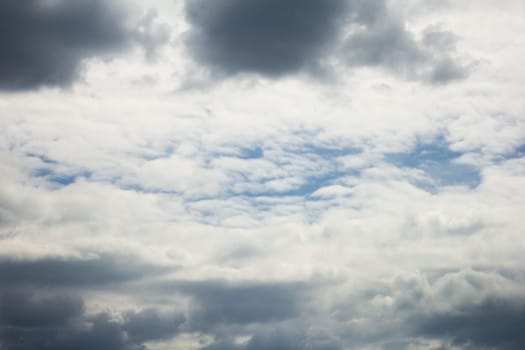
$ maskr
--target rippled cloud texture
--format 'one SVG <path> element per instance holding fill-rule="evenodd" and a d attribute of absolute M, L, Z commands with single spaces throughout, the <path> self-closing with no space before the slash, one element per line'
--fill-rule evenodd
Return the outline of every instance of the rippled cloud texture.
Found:
<path fill-rule="evenodd" d="M 525 242 L 521 219 L 525 210 L 525 36 L 525 6 L 522 1 L 322 0 L 156 0 L 152 1 L 4 0 L 0 6 L 0 350 L 172 350 L 294 350 L 445 349 L 520 350 L 525 348 Z"/>

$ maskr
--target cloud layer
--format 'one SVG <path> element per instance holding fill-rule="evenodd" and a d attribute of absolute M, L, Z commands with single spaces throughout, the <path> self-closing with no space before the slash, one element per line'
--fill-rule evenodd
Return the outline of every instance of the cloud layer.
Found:
<path fill-rule="evenodd" d="M 525 40 L 522 1 L 369 1 L 157 0 L 120 2 L 43 0 L 16 2 L 7 0 L 0 5 L 2 31 L 0 57 L 0 337 L 0 349 L 203 350 L 471 350 L 520 350 L 524 348 L 525 306 L 525 246 L 521 219 L 525 210 L 525 106 L 523 102 Z"/>

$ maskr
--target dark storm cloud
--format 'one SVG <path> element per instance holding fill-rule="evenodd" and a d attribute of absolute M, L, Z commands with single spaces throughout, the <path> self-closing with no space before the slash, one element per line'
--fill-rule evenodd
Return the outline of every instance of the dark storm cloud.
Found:
<path fill-rule="evenodd" d="M 32 327 L 51 327 L 64 325 L 70 319 L 82 315 L 84 311 L 83 301 L 81 299 L 67 296 L 51 297 L 38 297 L 26 291 L 17 291 L 0 294 L 0 325 L 3 326 L 34 328 Z"/>
<path fill-rule="evenodd" d="M 72 83 L 78 75 L 81 61 L 86 58 L 120 49 L 126 44 L 128 34 L 124 26 L 122 16 L 110 5 L 111 1 L 95 0 L 50 1 L 38 0 L 2 0 L 0 4 L 0 90 L 23 90 L 46 86 L 66 86 Z"/>
<path fill-rule="evenodd" d="M 346 0 L 347 4 L 347 8 L 353 21 L 353 22 L 357 22 L 363 25 L 371 25 L 378 22 L 383 21 L 388 15 L 388 11 L 385 0 Z"/>
<path fill-rule="evenodd" d="M 416 332 L 419 336 L 423 336 L 445 340 L 454 346 L 471 346 L 476 349 L 490 349 L 513 350 L 525 349 L 525 304 L 506 299 L 496 298 L 488 299 L 478 305 L 468 305 L 447 313 L 436 313 L 418 320 L 418 326 Z"/>
<path fill-rule="evenodd" d="M 457 57 L 456 46 L 457 38 L 451 33 L 432 27 L 423 32 L 423 40 L 417 40 L 414 34 L 406 29 L 404 24 L 400 19 L 388 17 L 355 31 L 346 39 L 343 52 L 344 60 L 352 67 L 379 67 L 390 71 L 405 78 L 422 80 L 434 84 L 442 84 L 467 77 L 470 69 L 469 65 L 464 63 Z"/>
<path fill-rule="evenodd" d="M 415 338 L 439 341 L 445 348 L 518 350 L 525 348 L 525 298 L 513 289 L 522 285 L 522 271 L 503 272 L 496 270 L 479 270 L 462 271 L 436 271 L 424 282 L 415 280 L 399 281 L 393 285 L 396 289 L 386 293 L 395 294 L 391 318 L 400 317 L 402 321 L 393 331 L 405 334 L 405 339 Z"/>
<path fill-rule="evenodd" d="M 309 67 L 317 65 L 324 52 L 336 39 L 345 11 L 346 0 L 216 0 L 187 0 L 186 5 L 186 16 L 192 28 L 186 42 L 193 56 L 199 61 L 224 74 L 253 73 L 274 77 L 296 72 Z"/>
<path fill-rule="evenodd" d="M 183 314 L 175 313 L 160 313 L 157 311 L 152 309 L 148 309 L 137 313 L 135 312 L 129 312 L 124 315 L 124 324 L 123 329 L 125 329 L 129 337 L 135 342 L 139 343 L 147 341 L 168 339 L 174 336 L 178 332 L 179 328 L 186 320 Z"/>
<path fill-rule="evenodd" d="M 452 54 L 455 49 L 455 38 L 440 30 L 426 31 L 424 41 L 418 40 L 414 34 L 405 28 L 404 20 L 395 16 L 384 0 L 231 0 L 186 0 L 186 16 L 191 27 L 185 42 L 194 59 L 208 67 L 219 76 L 234 76 L 241 73 L 253 73 L 272 78 L 300 72 L 315 74 L 331 71 L 330 62 L 339 61 L 352 68 L 367 67 L 383 68 L 405 78 L 422 80 L 432 83 L 444 83 L 466 77 L 469 69 Z"/>
<path fill-rule="evenodd" d="M 268 283 L 209 281 L 192 282 L 180 281 L 145 283 L 141 292 L 153 296 L 169 295 L 171 299 L 164 299 L 163 307 L 170 307 L 166 300 L 183 301 L 187 315 L 178 312 L 147 309 L 116 314 L 102 313 L 88 315 L 82 299 L 62 293 L 63 291 L 31 285 L 0 292 L 0 349 L 42 349 L 47 350 L 78 349 L 125 350 L 146 349 L 146 342 L 164 342 L 182 333 L 199 333 L 215 340 L 212 344 L 202 345 L 201 350 L 338 350 L 344 348 L 362 348 L 405 349 L 411 347 L 423 347 L 430 342 L 445 348 L 518 350 L 525 348 L 525 301 L 512 291 L 519 281 L 514 277 L 522 274 L 475 270 L 459 271 L 451 269 L 417 276 L 400 277 L 390 282 L 382 282 L 362 292 L 339 296 L 339 302 L 327 307 L 315 296 L 324 295 L 336 286 L 325 281 Z M 382 300 L 389 300 L 388 304 L 377 304 Z"/>
<path fill-rule="evenodd" d="M 202 350 L 276 350 L 274 349 L 285 350 L 338 350 L 342 348 L 338 341 L 334 339 L 319 336 L 315 337 L 309 336 L 303 331 L 295 329 L 289 329 L 285 328 L 276 330 L 257 332 L 246 344 L 237 344 L 230 340 L 220 340 L 212 344 L 201 349 Z"/>
<path fill-rule="evenodd" d="M 19 292 L 0 295 L 0 348 L 7 350 L 68 350 L 72 349 L 81 350 L 133 350 L 146 349 L 143 343 L 150 340 L 161 340 L 170 338 L 176 335 L 184 319 L 178 314 L 162 314 L 153 310 L 149 310 L 137 313 L 132 312 L 128 313 L 121 319 L 113 317 L 107 313 L 101 313 L 91 316 L 85 314 L 82 299 L 66 296 L 39 297 L 32 293 Z"/>
<path fill-rule="evenodd" d="M 393 21 L 388 21 L 376 25 L 372 28 L 363 29 L 350 36 L 346 44 L 347 61 L 352 65 L 361 66 L 383 66 L 398 70 L 407 70 L 425 60 L 425 55 L 420 48 L 410 33 L 406 31 L 404 27 L 398 23 Z"/>
<path fill-rule="evenodd" d="M 24 260 L 0 259 L 0 280 L 2 284 L 0 288 L 23 286 L 71 287 L 78 286 L 95 286 L 104 284 L 124 282 L 148 276 L 155 276 L 167 271 L 167 268 L 144 263 L 134 257 L 126 257 L 103 255 L 94 258 L 86 259 L 73 259 L 47 258 L 36 260 Z"/>
<path fill-rule="evenodd" d="M 211 281 L 205 282 L 182 283 L 176 286 L 179 291 L 193 298 L 194 305 L 191 315 L 192 327 L 206 329 L 223 324 L 243 324 L 267 322 L 285 320 L 293 317 L 299 312 L 301 298 L 310 287 L 304 283 L 252 283 L 232 285 L 224 282 Z"/>
<path fill-rule="evenodd" d="M 114 0 L 1 0 L 0 5 L 0 90 L 9 91 L 28 90 L 47 86 L 68 87 L 80 76 L 83 60 L 93 57 L 107 57 L 128 47 L 133 43 L 137 43 L 144 48 L 148 57 L 152 57 L 159 46 L 165 44 L 169 37 L 169 29 L 164 25 L 155 24 L 156 11 L 151 10 L 135 27 L 129 24 L 125 9 L 116 5 Z"/>

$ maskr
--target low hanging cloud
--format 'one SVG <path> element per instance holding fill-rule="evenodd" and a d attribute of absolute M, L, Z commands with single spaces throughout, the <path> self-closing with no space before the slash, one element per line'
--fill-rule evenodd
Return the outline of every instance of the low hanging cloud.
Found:
<path fill-rule="evenodd" d="M 79 297 L 63 295 L 44 296 L 25 291 L 19 291 L 0 294 L 0 348 L 5 349 L 30 350 L 34 349 L 53 350 L 71 349 L 88 350 L 96 349 L 105 350 L 145 350 L 144 342 L 152 340 L 160 340 L 176 336 L 185 318 L 179 313 L 163 313 L 153 310 L 147 310 L 140 312 L 128 312 L 121 318 L 116 318 L 107 312 L 103 312 L 92 315 L 86 313 L 83 300 Z"/>
<path fill-rule="evenodd" d="M 109 57 L 137 43 L 143 47 L 149 57 L 153 56 L 158 46 L 166 43 L 169 37 L 168 27 L 155 24 L 155 11 L 151 12 L 135 27 L 129 24 L 125 9 L 113 1 L 95 0 L 58 0 L 54 1 L 38 0 L 19 1 L 15 0 L 0 1 L 0 91 L 22 91 L 45 87 L 69 87 L 80 77 L 84 60 L 95 57 Z"/>
<path fill-rule="evenodd" d="M 229 339 L 222 339 L 212 344 L 200 349 L 203 350 L 271 350 L 275 349 L 288 350 L 340 350 L 342 347 L 338 340 L 328 337 L 318 336 L 310 337 L 305 332 L 293 327 L 287 327 L 283 329 L 276 329 L 268 331 L 261 331 L 256 333 L 248 342 L 239 344 Z"/>
<path fill-rule="evenodd" d="M 472 65 L 459 57 L 456 51 L 457 38 L 451 33 L 435 26 L 431 26 L 424 31 L 421 40 L 417 39 L 413 33 L 407 30 L 403 22 L 395 18 L 384 18 L 383 20 L 374 22 L 369 26 L 354 31 L 345 41 L 343 51 L 344 60 L 351 67 L 377 67 L 385 69 L 405 78 L 422 80 L 436 84 L 446 83 L 467 77 Z"/>
<path fill-rule="evenodd" d="M 157 276 L 168 271 L 166 267 L 157 266 L 141 262 L 132 257 L 125 257 L 102 255 L 97 257 L 85 259 L 76 259 L 46 258 L 31 261 L 27 260 L 0 259 L 0 278 L 3 282 L 3 287 L 22 287 L 26 286 L 47 287 L 60 287 L 97 286 L 114 283 L 120 283 L 140 279 L 146 276 Z"/>
<path fill-rule="evenodd" d="M 141 262 L 137 259 L 108 255 L 87 259 L 66 259 L 48 258 L 21 261 L 7 260 L 0 261 L 0 348 L 10 350 L 29 350 L 33 349 L 56 350 L 67 349 L 134 350 L 145 349 L 144 342 L 165 340 L 176 336 L 185 321 L 185 316 L 179 312 L 145 308 L 141 310 L 116 313 L 111 310 L 94 312 L 89 312 L 84 300 L 84 293 L 95 290 L 102 286 L 123 287 L 125 283 L 158 276 L 165 268 Z"/>
<path fill-rule="evenodd" d="M 373 345 L 380 349 L 403 349 L 433 343 L 435 348 L 496 349 L 518 350 L 525 346 L 522 330 L 525 323 L 525 311 L 519 277 L 521 272 L 475 271 L 453 271 L 431 271 L 417 276 L 404 276 L 372 286 L 365 286 L 362 292 L 344 293 L 320 303 L 318 297 L 344 285 L 327 281 L 234 283 L 218 280 L 184 281 L 173 280 L 141 282 L 143 289 L 163 300 L 162 309 L 147 307 L 132 311 L 107 311 L 90 312 L 81 295 L 91 288 L 83 286 L 80 291 L 59 285 L 52 286 L 29 284 L 31 276 L 22 276 L 28 283 L 8 283 L 0 286 L 0 346 L 7 349 L 86 349 L 119 350 L 152 349 L 151 343 L 164 344 L 159 348 L 170 348 L 168 344 L 177 336 L 200 333 L 208 335 L 213 341 L 199 344 L 198 348 L 204 350 L 236 349 L 241 350 L 337 350 L 349 347 L 359 349 Z M 187 308 L 179 308 L 183 299 L 190 303 Z M 116 281 L 122 286 L 127 281 Z"/>
<path fill-rule="evenodd" d="M 186 4 L 186 16 L 192 28 L 185 42 L 196 59 L 223 74 L 254 73 L 272 77 L 277 77 L 296 72 L 317 64 L 334 41 L 339 31 L 346 7 L 346 0 L 265 0 L 220 0 L 211 2 L 206 0 L 189 0 Z"/>
<path fill-rule="evenodd" d="M 203 282 L 175 284 L 175 288 L 185 294 L 191 296 L 194 303 L 191 318 L 192 327 L 199 329 L 212 329 L 218 326 L 230 324 L 247 325 L 245 324 L 275 322 L 290 319 L 296 316 L 300 309 L 300 305 L 304 292 L 311 288 L 308 284 L 291 282 L 285 283 L 248 283 L 236 285 L 232 285 L 219 281 L 207 281 Z"/>
<path fill-rule="evenodd" d="M 0 21 L 2 29 L 0 33 L 0 90 L 23 90 L 46 86 L 68 86 L 75 80 L 79 72 L 81 61 L 86 58 L 101 55 L 121 49 L 126 45 L 128 34 L 124 24 L 124 16 L 111 6 L 111 2 L 98 0 L 51 1 L 35 0 L 23 1 L 8 0 L 0 2 Z"/>
<path fill-rule="evenodd" d="M 522 303 L 511 300 L 499 298 L 492 298 L 475 305 L 467 305 L 455 312 L 441 313 L 436 313 L 423 318 L 419 322 L 416 332 L 419 336 L 425 336 L 431 338 L 444 339 L 446 343 L 456 346 L 461 346 L 474 349 L 505 349 L 512 350 L 525 348 L 525 335 L 523 331 L 525 324 L 525 307 Z"/>
<path fill-rule="evenodd" d="M 331 62 L 339 62 L 349 68 L 372 67 L 382 68 L 405 78 L 422 80 L 431 83 L 444 83 L 464 78 L 468 75 L 469 66 L 462 62 L 455 52 L 455 40 L 450 40 L 448 48 L 442 45 L 447 35 L 446 31 L 426 32 L 423 40 L 417 40 L 415 34 L 405 28 L 404 20 L 390 10 L 385 0 L 364 1 L 360 0 L 312 0 L 304 1 L 218 0 L 211 4 L 203 0 L 186 0 L 186 16 L 191 28 L 186 38 L 186 45 L 195 60 L 208 67 L 220 77 L 249 73 L 274 78 L 302 72 L 313 75 L 331 70 Z"/>

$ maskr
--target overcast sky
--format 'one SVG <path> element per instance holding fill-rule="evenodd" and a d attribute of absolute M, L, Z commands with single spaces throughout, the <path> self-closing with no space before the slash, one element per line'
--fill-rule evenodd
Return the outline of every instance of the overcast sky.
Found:
<path fill-rule="evenodd" d="M 519 0 L 128 0 L 0 0 L 0 350 L 450 350 L 454 349 L 525 350 L 525 111 L 525 1 Z"/>

